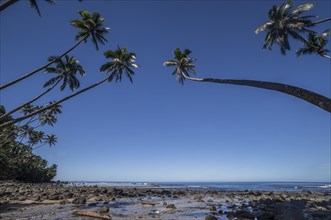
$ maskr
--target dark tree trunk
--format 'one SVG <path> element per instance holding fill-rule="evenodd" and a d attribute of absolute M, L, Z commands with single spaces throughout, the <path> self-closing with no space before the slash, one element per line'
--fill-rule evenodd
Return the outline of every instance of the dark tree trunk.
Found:
<path fill-rule="evenodd" d="M 4 85 L 0 86 L 0 90 L 4 89 L 19 82 L 24 79 L 33 75 L 43 69 L 49 66 L 55 62 L 56 62 L 56 59 L 54 59 L 54 60 L 48 63 L 41 67 L 37 68 L 37 69 L 22 76 Z M 85 40 L 86 40 L 87 36 L 79 41 L 72 47 L 66 51 L 58 57 L 59 59 L 61 58 L 70 52 L 74 49 L 82 42 Z"/>
<path fill-rule="evenodd" d="M 37 96 L 31 100 L 25 103 L 23 103 L 23 104 L 8 112 L 1 116 L 0 115 L 0 120 L 12 114 L 21 109 L 25 106 L 30 104 L 37 100 L 52 90 L 61 80 L 61 79 L 59 80 L 48 89 L 44 92 Z"/>
<path fill-rule="evenodd" d="M 277 91 L 283 93 L 294 96 L 298 98 L 306 101 L 326 111 L 331 113 L 331 99 L 327 97 L 321 95 L 308 90 L 293 86 L 279 83 L 269 82 L 264 81 L 246 80 L 223 79 L 205 78 L 197 78 L 189 77 L 183 73 L 183 75 L 186 79 L 199 82 L 207 82 L 224 84 L 228 84 L 246 86 Z"/>
<path fill-rule="evenodd" d="M 19 0 L 8 0 L 4 2 L 5 3 L 0 4 L 0 11 L 4 10 L 5 9 L 18 1 Z"/>
<path fill-rule="evenodd" d="M 24 120 L 28 118 L 32 117 L 37 114 L 49 109 L 56 105 L 57 105 L 78 95 L 95 87 L 107 81 L 108 81 L 108 77 L 98 82 L 75 93 L 64 98 L 53 103 L 49 105 L 44 106 L 44 107 L 33 112 L 24 116 L 20 117 L 8 122 L 1 124 L 0 125 L 0 129 L 2 129 L 6 127 L 14 124 Z"/>
<path fill-rule="evenodd" d="M 330 18 L 326 18 L 312 23 L 311 26 L 321 23 L 328 21 L 331 21 L 331 16 Z"/>

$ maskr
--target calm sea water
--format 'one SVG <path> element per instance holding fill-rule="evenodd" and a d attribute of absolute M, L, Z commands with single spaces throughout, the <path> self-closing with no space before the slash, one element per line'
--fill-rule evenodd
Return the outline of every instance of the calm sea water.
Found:
<path fill-rule="evenodd" d="M 248 190 L 279 191 L 298 191 L 298 192 L 303 190 L 318 191 L 322 192 L 331 191 L 331 182 L 121 182 L 99 181 L 74 181 L 69 183 L 71 185 L 87 185 L 110 186 L 123 186 L 155 188 L 177 188 L 200 189 L 205 189 L 228 190 L 237 190 L 241 191 Z"/>

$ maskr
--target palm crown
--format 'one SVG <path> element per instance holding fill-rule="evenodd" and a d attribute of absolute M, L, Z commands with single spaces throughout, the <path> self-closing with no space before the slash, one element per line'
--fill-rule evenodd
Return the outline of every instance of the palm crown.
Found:
<path fill-rule="evenodd" d="M 172 75 L 175 75 L 177 80 L 182 84 L 184 83 L 185 77 L 183 74 L 187 75 L 185 76 L 190 76 L 189 73 L 190 72 L 194 74 L 196 74 L 196 73 L 195 69 L 194 71 L 195 65 L 193 64 L 196 59 L 197 58 L 189 58 L 188 55 L 192 52 L 188 49 L 184 49 L 186 50 L 182 51 L 178 48 L 177 47 L 174 51 L 174 58 L 165 62 L 164 65 L 165 66 L 167 67 L 174 66 L 176 67 L 172 73 Z"/>
<path fill-rule="evenodd" d="M 299 34 L 302 32 L 315 32 L 306 27 L 314 25 L 310 18 L 317 17 L 312 15 L 304 16 L 300 16 L 304 11 L 308 11 L 313 7 L 313 3 L 307 3 L 299 6 L 291 12 L 288 11 L 292 8 L 292 0 L 288 0 L 279 7 L 275 5 L 269 10 L 268 14 L 270 21 L 260 26 L 255 32 L 256 34 L 262 31 L 267 31 L 264 44 L 263 49 L 267 48 L 271 50 L 271 48 L 275 42 L 280 46 L 280 50 L 283 55 L 285 55 L 287 50 L 290 50 L 290 46 L 288 38 L 290 36 L 295 39 L 305 42 L 306 40 Z"/>
<path fill-rule="evenodd" d="M 326 30 L 320 35 L 309 33 L 307 41 L 305 44 L 305 47 L 301 48 L 298 49 L 296 53 L 297 56 L 300 56 L 310 54 L 316 54 L 330 59 L 330 57 L 326 54 L 331 51 L 325 48 L 328 42 L 328 39 L 327 39 L 330 32 L 330 30 Z"/>
<path fill-rule="evenodd" d="M 100 67 L 100 71 L 108 73 L 110 73 L 109 78 L 108 76 L 108 81 L 112 81 L 112 79 L 115 79 L 117 83 L 117 81 L 121 81 L 123 72 L 125 72 L 127 77 L 129 78 L 130 82 L 133 82 L 132 77 L 133 74 L 134 76 L 134 72 L 131 67 L 135 68 L 139 68 L 139 66 L 135 63 L 136 61 L 136 54 L 128 51 L 126 48 L 122 48 L 118 47 L 118 49 L 114 50 L 115 51 L 109 50 L 105 51 L 104 54 L 105 58 L 110 59 L 111 59 L 111 61 L 106 63 Z"/>
<path fill-rule="evenodd" d="M 55 67 L 47 67 L 45 71 L 45 73 L 53 73 L 57 74 L 57 76 L 52 78 L 45 83 L 44 87 L 50 86 L 56 83 L 61 80 L 63 80 L 62 84 L 60 87 L 61 90 L 64 90 L 68 83 L 70 89 L 73 91 L 78 88 L 80 87 L 80 83 L 76 75 L 78 72 L 81 76 L 85 76 L 85 71 L 84 71 L 82 66 L 81 66 L 76 58 L 65 55 L 64 59 L 57 59 L 59 58 L 53 56 L 49 57 L 49 61 L 56 59 L 55 63 Z"/>
<path fill-rule="evenodd" d="M 84 11 L 80 11 L 79 13 L 82 18 L 81 20 L 77 19 L 75 19 L 71 21 L 71 25 L 72 25 L 80 29 L 79 33 L 75 36 L 75 40 L 78 40 L 85 39 L 85 43 L 88 37 L 91 37 L 92 41 L 98 51 L 99 49 L 98 43 L 100 43 L 104 45 L 107 41 L 107 40 L 104 36 L 109 30 L 109 28 L 105 27 L 103 27 L 104 19 L 98 12 L 95 12 L 91 14 L 87 11 L 86 10 Z"/>

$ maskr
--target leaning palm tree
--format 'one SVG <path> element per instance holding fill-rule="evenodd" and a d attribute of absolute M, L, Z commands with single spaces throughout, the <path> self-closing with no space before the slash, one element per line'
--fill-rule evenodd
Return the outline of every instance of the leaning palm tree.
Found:
<path fill-rule="evenodd" d="M 72 47 L 57 57 L 59 59 L 61 58 L 70 52 L 83 42 L 87 42 L 87 39 L 91 36 L 92 40 L 98 50 L 98 42 L 104 44 L 108 40 L 103 36 L 108 32 L 109 28 L 103 26 L 104 20 L 97 11 L 91 14 L 87 11 L 82 11 L 78 13 L 82 16 L 82 20 L 75 19 L 71 21 L 72 25 L 80 30 L 74 40 L 79 41 Z M 21 81 L 24 79 L 33 75 L 41 70 L 46 68 L 55 62 L 56 62 L 56 59 L 53 59 L 43 66 L 38 68 L 37 69 L 22 76 L 4 85 L 0 86 L 0 90 L 4 89 Z"/>
<path fill-rule="evenodd" d="M 48 58 L 48 61 L 52 61 L 55 60 L 55 67 L 47 67 L 44 73 L 55 73 L 56 76 L 47 81 L 44 85 L 44 87 L 49 87 L 49 88 L 37 96 L 30 100 L 7 112 L 7 113 L 0 116 L 0 120 L 4 118 L 29 105 L 42 97 L 48 93 L 52 90 L 62 81 L 62 85 L 60 86 L 61 92 L 68 85 L 72 91 L 80 87 L 80 83 L 77 77 L 76 78 L 77 73 L 84 77 L 85 72 L 79 62 L 74 56 L 70 57 L 67 55 L 65 55 L 64 59 L 52 56 Z"/>
<path fill-rule="evenodd" d="M 111 82 L 114 78 L 116 82 L 121 80 L 124 72 L 132 83 L 132 77 L 134 74 L 133 68 L 139 68 L 139 65 L 136 64 L 136 54 L 128 51 L 126 48 L 122 48 L 118 47 L 115 51 L 108 50 L 103 53 L 106 58 L 112 60 L 101 66 L 100 70 L 108 74 L 107 77 L 96 83 L 77 92 L 62 99 L 49 104 L 30 113 L 21 117 L 0 124 L 0 130 L 6 127 L 22 121 L 26 119 L 34 116 L 61 103 L 74 97 L 85 92 L 106 82 Z"/>
<path fill-rule="evenodd" d="M 311 26 L 313 22 L 309 19 L 316 17 L 311 15 L 307 16 L 299 16 L 304 12 L 309 10 L 313 7 L 313 3 L 308 3 L 301 5 L 291 12 L 288 11 L 292 8 L 292 1 L 288 0 L 278 7 L 275 5 L 269 10 L 268 14 L 270 21 L 260 26 L 255 32 L 256 34 L 262 31 L 267 31 L 264 44 L 263 49 L 267 48 L 271 50 L 272 47 L 275 42 L 280 46 L 280 50 L 283 55 L 285 55 L 287 50 L 290 50 L 289 37 L 290 36 L 298 40 L 305 42 L 305 38 L 299 34 L 304 31 L 313 32 L 309 29 L 307 27 Z"/>
<path fill-rule="evenodd" d="M 197 58 L 190 58 L 191 51 L 186 48 L 183 52 L 178 48 L 174 50 L 174 58 L 165 62 L 163 66 L 169 67 L 173 66 L 176 69 L 171 73 L 176 76 L 180 83 L 183 85 L 184 79 L 190 80 L 198 82 L 207 82 L 225 84 L 229 84 L 245 86 L 253 87 L 277 91 L 283 93 L 294 96 L 300 99 L 304 100 L 325 110 L 326 111 L 331 112 L 331 99 L 327 97 L 321 95 L 308 90 L 293 86 L 284 84 L 271 82 L 250 80 L 223 79 L 205 78 L 195 78 L 190 76 L 189 73 L 195 73 L 195 66 L 194 62 Z"/>
<path fill-rule="evenodd" d="M 271 49 L 274 43 L 277 43 L 280 47 L 281 54 L 285 55 L 287 50 L 291 50 L 290 49 L 289 37 L 307 43 L 302 33 L 317 33 L 309 28 L 315 25 L 324 22 L 331 20 L 331 18 L 324 19 L 314 22 L 310 19 L 318 17 L 313 15 L 301 16 L 302 12 L 309 11 L 314 5 L 311 3 L 307 3 L 299 6 L 294 10 L 290 12 L 293 4 L 291 0 L 287 0 L 286 2 L 282 4 L 278 7 L 275 5 L 269 10 L 268 15 L 270 21 L 262 25 L 256 29 L 255 33 L 257 34 L 262 31 L 267 31 L 264 44 L 263 49 Z"/>
<path fill-rule="evenodd" d="M 49 145 L 51 148 L 51 146 L 56 144 L 57 142 L 57 137 L 54 135 L 46 135 L 42 137 L 42 144 L 31 149 L 34 150 L 35 150 L 42 147 L 46 145 Z"/>
<path fill-rule="evenodd" d="M 320 35 L 310 33 L 308 36 L 307 42 L 305 43 L 305 47 L 301 48 L 298 49 L 296 53 L 297 56 L 308 55 L 312 54 L 316 54 L 325 58 L 330 59 L 331 59 L 331 56 L 327 55 L 330 51 L 331 50 L 326 49 L 326 46 L 328 42 L 328 38 L 330 31 L 331 30 L 326 30 Z"/>
<path fill-rule="evenodd" d="M 95 12 L 91 14 L 87 11 L 86 10 L 84 11 L 80 11 L 79 13 L 82 18 L 80 19 L 82 20 L 76 19 L 72 20 L 71 23 L 74 27 L 76 27 L 80 29 L 79 33 L 76 35 L 75 39 L 79 41 L 83 39 L 86 43 L 87 37 L 91 37 L 91 39 L 97 50 L 99 50 L 98 42 L 104 45 L 107 41 L 107 40 L 104 36 L 109 30 L 109 28 L 107 28 L 103 27 L 104 18 L 100 16 L 99 12 Z"/>
<path fill-rule="evenodd" d="M 56 74 L 56 76 L 47 81 L 44 85 L 44 87 L 52 86 L 56 84 L 61 81 L 62 81 L 62 85 L 60 87 L 61 91 L 64 90 L 67 85 L 68 85 L 71 91 L 73 91 L 81 86 L 78 78 L 76 76 L 78 72 L 81 76 L 85 76 L 85 72 L 79 62 L 74 56 L 70 57 L 67 55 L 65 55 L 64 59 L 59 59 L 56 57 L 49 57 L 49 61 L 56 59 L 55 63 L 56 63 L 55 67 L 48 67 L 45 69 L 45 73 L 51 73 Z"/>

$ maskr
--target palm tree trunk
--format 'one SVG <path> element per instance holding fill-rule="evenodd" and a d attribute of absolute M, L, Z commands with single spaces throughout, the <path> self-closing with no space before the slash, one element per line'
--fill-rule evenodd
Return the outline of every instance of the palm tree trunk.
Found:
<path fill-rule="evenodd" d="M 294 96 L 298 98 L 306 101 L 314 105 L 315 105 L 324 110 L 331 113 L 331 99 L 313 92 L 308 90 L 297 87 L 284 84 L 271 82 L 262 81 L 248 80 L 241 80 L 225 79 L 203 78 L 196 78 L 190 77 L 183 73 L 183 75 L 186 79 L 199 82 L 207 82 L 225 84 L 229 84 L 246 86 L 277 91 L 283 93 Z"/>
<path fill-rule="evenodd" d="M 4 10 L 5 9 L 11 5 L 17 2 L 19 0 L 8 0 L 6 1 L 0 5 L 0 11 Z"/>
<path fill-rule="evenodd" d="M 24 79 L 33 75 L 43 69 L 49 66 L 55 62 L 56 62 L 57 59 L 55 59 L 41 67 L 37 68 L 37 69 L 22 76 L 4 85 L 0 86 L 0 90 L 4 89 L 10 86 L 19 82 Z M 88 36 L 86 36 L 79 41 L 72 47 L 66 51 L 58 57 L 59 59 L 61 58 L 70 52 L 74 49 L 82 42 L 87 39 Z"/>
<path fill-rule="evenodd" d="M 311 26 L 321 23 L 328 21 L 331 21 L 331 17 L 329 18 L 323 19 L 312 23 L 310 26 Z"/>
<path fill-rule="evenodd" d="M 48 89 L 44 92 L 37 96 L 31 100 L 27 102 L 26 102 L 12 110 L 6 113 L 0 117 L 0 120 L 8 116 L 9 115 L 10 115 L 19 110 L 25 106 L 30 104 L 37 100 L 52 90 L 62 79 L 60 79 Z"/>
<path fill-rule="evenodd" d="M 12 125 L 16 123 L 24 120 L 28 118 L 32 117 L 37 114 L 41 112 L 51 108 L 54 106 L 59 104 L 76 96 L 97 86 L 107 81 L 108 81 L 108 77 L 94 84 L 79 91 L 62 99 L 55 102 L 49 105 L 44 106 L 44 107 L 33 112 L 24 116 L 20 117 L 8 122 L 4 123 L 0 125 L 0 129 L 2 129 L 8 126 Z"/>

